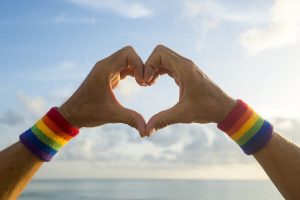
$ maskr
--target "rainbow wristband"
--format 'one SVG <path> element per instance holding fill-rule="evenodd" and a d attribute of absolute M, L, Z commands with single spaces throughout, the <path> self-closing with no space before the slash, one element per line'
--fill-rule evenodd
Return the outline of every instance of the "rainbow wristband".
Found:
<path fill-rule="evenodd" d="M 50 111 L 31 128 L 26 131 L 20 135 L 20 142 L 32 152 L 36 156 L 42 160 L 46 161 L 50 161 L 60 148 L 64 146 L 68 141 L 74 137 L 79 133 L 79 129 L 71 125 L 58 111 L 56 107 L 52 107 Z"/>
<path fill-rule="evenodd" d="M 265 120 L 261 117 L 252 109 L 245 103 L 241 100 L 237 100 L 237 102 L 233 109 L 228 114 L 223 121 L 218 124 L 218 128 L 227 133 L 243 150 L 247 155 L 251 155 L 258 151 L 266 145 L 271 138 L 273 133 L 273 126 L 269 122 Z"/>

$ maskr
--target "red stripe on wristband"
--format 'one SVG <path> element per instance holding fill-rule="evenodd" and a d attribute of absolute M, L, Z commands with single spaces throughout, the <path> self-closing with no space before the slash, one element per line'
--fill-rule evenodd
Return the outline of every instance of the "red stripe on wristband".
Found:
<path fill-rule="evenodd" d="M 218 128 L 222 130 L 228 134 L 243 150 L 246 154 L 251 155 L 263 148 L 268 142 L 271 138 L 273 133 L 273 127 L 270 123 L 259 116 L 254 110 L 241 100 L 237 100 L 235 107 L 231 110 L 224 120 L 219 124 L 218 123 Z"/>
<path fill-rule="evenodd" d="M 232 128 L 227 131 L 227 134 L 230 136 L 237 132 L 244 124 L 252 115 L 253 114 L 253 110 L 251 109 L 250 109 L 244 113 L 238 121 L 234 124 Z"/>
<path fill-rule="evenodd" d="M 58 150 L 62 147 L 71 139 L 79 133 L 79 129 L 71 125 L 59 112 L 56 108 L 51 108 L 49 112 L 30 129 L 20 135 L 20 142 L 26 146 L 28 150 L 29 150 L 36 156 L 41 159 L 45 161 L 50 161 L 54 155 L 58 152 Z"/>
<path fill-rule="evenodd" d="M 247 104 L 245 103 L 241 100 L 236 100 L 236 105 L 234 107 L 228 114 L 223 121 L 218 124 L 217 127 L 223 131 L 226 132 L 232 128 L 235 124 L 238 119 L 246 112 L 247 112 L 248 108 Z"/>
<path fill-rule="evenodd" d="M 66 140 L 68 140 L 72 139 L 72 135 L 71 137 L 70 135 L 66 133 L 62 130 L 53 122 L 49 119 L 47 115 L 45 115 L 42 119 L 46 126 L 47 126 L 54 132 L 58 135 Z"/>
<path fill-rule="evenodd" d="M 73 137 L 77 135 L 79 133 L 79 129 L 73 126 L 58 112 L 57 107 L 52 107 L 48 113 L 47 112 L 47 117 L 55 123 L 58 127 L 66 133 Z"/>

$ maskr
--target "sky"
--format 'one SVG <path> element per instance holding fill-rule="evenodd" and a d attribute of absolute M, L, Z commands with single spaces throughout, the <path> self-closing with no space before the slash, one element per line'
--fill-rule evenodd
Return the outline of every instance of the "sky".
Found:
<path fill-rule="evenodd" d="M 300 84 L 299 76 L 300 72 L 300 2 L 296 0 L 256 0 L 248 1 L 226 0 L 170 0 L 166 1 L 126 0 L 47 0 L 43 1 L 31 0 L 26 1 L 2 0 L 0 4 L 0 126 L 0 146 L 1 150 L 18 141 L 18 135 L 31 126 L 51 107 L 61 105 L 77 88 L 96 62 L 127 45 L 132 45 L 145 62 L 155 45 L 163 44 L 191 60 L 228 94 L 234 98 L 243 99 L 259 113 L 274 124 L 276 130 L 296 144 L 300 145 L 300 96 L 298 92 Z M 59 152 L 52 162 L 45 164 L 35 177 L 44 179 L 59 178 L 151 178 L 176 179 L 267 179 L 265 174 L 253 157 L 244 155 L 238 146 L 212 124 L 173 125 L 159 131 L 151 138 L 140 138 L 136 130 L 121 124 L 110 124 L 91 129 L 83 128 L 80 134 Z M 170 77 L 162 76 L 154 86 L 145 88 L 138 86 L 132 78 L 125 78 L 114 92 L 119 101 L 125 106 L 141 113 L 147 120 L 154 114 L 175 104 L 178 99 L 178 87 Z"/>

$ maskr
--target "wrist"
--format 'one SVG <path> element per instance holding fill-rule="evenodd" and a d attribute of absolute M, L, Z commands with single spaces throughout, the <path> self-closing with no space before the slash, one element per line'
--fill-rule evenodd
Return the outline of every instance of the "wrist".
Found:
<path fill-rule="evenodd" d="M 235 105 L 232 109 L 227 115 L 224 120 L 218 123 L 218 128 L 223 131 L 242 148 L 244 152 L 248 155 L 254 154 L 265 146 L 269 142 L 272 137 L 273 130 L 273 126 L 266 120 L 265 120 L 259 115 L 250 107 L 246 103 L 241 100 L 237 100 Z"/>
<path fill-rule="evenodd" d="M 82 128 L 81 127 L 77 121 L 76 122 L 76 118 L 75 116 L 77 112 L 75 108 L 75 106 L 73 106 L 66 102 L 57 109 L 60 114 L 73 126 L 78 128 Z"/>
<path fill-rule="evenodd" d="M 233 108 L 236 104 L 236 101 L 230 97 L 226 95 L 224 98 L 220 98 L 223 99 L 218 103 L 219 107 L 219 112 L 217 114 L 215 122 L 217 123 L 217 124 L 221 122 L 225 119 L 228 114 Z"/>
<path fill-rule="evenodd" d="M 45 161 L 50 161 L 54 155 L 58 152 L 58 150 L 68 143 L 69 141 L 79 133 L 79 129 L 70 124 L 61 114 L 55 106 L 48 111 L 46 115 L 39 120 L 38 120 L 36 124 L 26 131 L 20 135 L 20 142 L 37 157 Z"/>

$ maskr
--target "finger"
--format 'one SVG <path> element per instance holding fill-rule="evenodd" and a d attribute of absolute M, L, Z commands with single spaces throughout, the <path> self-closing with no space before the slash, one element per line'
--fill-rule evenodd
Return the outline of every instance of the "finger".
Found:
<path fill-rule="evenodd" d="M 133 70 L 133 76 L 135 77 L 136 81 L 139 85 L 145 85 L 144 76 L 144 64 L 142 60 L 133 48 L 129 46 L 128 48 L 127 46 L 125 51 L 127 51 L 126 56 L 127 64 L 129 67 L 129 68 Z"/>
<path fill-rule="evenodd" d="M 134 74 L 134 71 L 133 70 L 128 68 L 128 69 L 121 71 L 120 76 L 121 79 L 123 79 L 128 76 L 132 76 L 133 78 Z"/>
<path fill-rule="evenodd" d="M 182 110 L 179 105 L 175 105 L 175 106 L 171 108 L 160 112 L 151 117 L 147 124 L 146 125 L 146 135 L 149 136 L 153 134 L 154 132 L 167 126 L 173 124 L 180 123 L 184 122 L 180 119 L 182 113 L 181 110 Z"/>
<path fill-rule="evenodd" d="M 146 82 L 148 86 L 150 86 L 154 84 L 155 82 L 156 84 L 156 81 L 160 75 L 161 74 L 155 73 L 151 79 L 150 81 Z"/>
<path fill-rule="evenodd" d="M 173 75 L 168 71 L 166 69 L 160 68 L 154 75 L 148 83 L 147 81 L 147 85 L 150 86 L 154 84 L 158 78 L 158 77 L 162 75 L 167 74 L 171 77 L 173 78 Z"/>
<path fill-rule="evenodd" d="M 115 115 L 111 117 L 113 118 L 112 121 L 114 123 L 123 123 L 128 125 L 137 129 L 141 137 L 144 137 L 145 135 L 146 123 L 143 117 L 138 113 L 137 112 L 130 109 L 125 108 L 121 106 L 117 105 L 118 106 L 114 106 L 115 112 L 114 110 Z"/>
<path fill-rule="evenodd" d="M 161 56 L 157 50 L 157 48 L 156 47 L 150 55 L 145 64 L 144 73 L 144 79 L 146 83 L 150 82 L 153 78 L 160 67 L 161 61 Z"/>
<path fill-rule="evenodd" d="M 176 74 L 178 70 L 177 69 L 177 65 L 173 63 L 178 63 L 178 60 L 183 58 L 178 56 L 178 54 L 174 53 L 167 48 L 167 47 L 160 45 L 158 45 L 153 51 L 147 60 L 145 64 L 144 73 L 144 79 L 146 83 L 152 82 L 151 81 L 155 75 L 160 69 L 164 69 L 171 73 L 172 74 Z"/>
<path fill-rule="evenodd" d="M 111 88 L 114 89 L 118 86 L 120 80 L 120 76 L 121 75 L 117 74 L 113 76 L 111 76 L 110 84 L 111 82 Z"/>
<path fill-rule="evenodd" d="M 113 63 L 113 67 L 108 69 L 110 74 L 113 74 L 120 73 L 124 75 L 131 75 L 135 76 L 135 78 L 138 84 L 143 85 L 145 84 L 143 77 L 144 69 L 144 64 L 142 60 L 131 46 L 127 46 L 112 54 L 109 58 L 108 56 L 109 64 Z M 122 72 L 125 71 L 127 72 Z M 123 75 L 122 78 L 124 77 Z"/>

